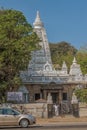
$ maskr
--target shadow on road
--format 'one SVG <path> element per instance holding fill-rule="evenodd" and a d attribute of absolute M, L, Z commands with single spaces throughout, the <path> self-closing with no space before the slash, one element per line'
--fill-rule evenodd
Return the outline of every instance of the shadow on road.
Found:
<path fill-rule="evenodd" d="M 53 130 L 53 129 L 58 128 L 62 129 L 60 128 L 65 129 L 69 129 L 73 128 L 71 129 L 76 128 L 87 128 L 87 124 L 72 124 L 74 125 L 70 124 L 66 125 L 68 124 L 64 125 L 66 124 L 61 125 L 63 124 L 59 125 L 61 124 L 52 124 L 54 125 L 50 124 L 52 125 L 48 124 L 50 125 L 38 125 L 30 126 L 27 128 L 23 128 L 14 126 L 15 127 L 11 126 L 11 127 L 6 126 L 8 127 L 4 126 L 6 127 L 0 127 L 0 129 L 5 129 L 6 130 L 13 129 L 11 130 L 18 129 L 30 129 L 28 128 L 34 129 L 34 128 L 37 129 L 41 129 L 39 128 L 44 129 L 49 129 L 49 128 Z"/>
<path fill-rule="evenodd" d="M 16 126 L 1 126 L 0 129 L 7 129 L 5 130 L 9 129 L 7 130 L 12 129 L 20 129 L 18 128 L 22 129 L 35 128 L 43 127 L 45 126 L 35 125 L 34 126 L 30 126 L 26 128 L 24 128 Z"/>

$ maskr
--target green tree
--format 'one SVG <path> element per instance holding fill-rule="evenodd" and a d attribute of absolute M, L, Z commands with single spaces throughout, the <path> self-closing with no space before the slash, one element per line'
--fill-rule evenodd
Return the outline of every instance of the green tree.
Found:
<path fill-rule="evenodd" d="M 77 89 L 75 92 L 76 95 L 80 102 L 84 102 L 87 103 L 87 89 Z"/>
<path fill-rule="evenodd" d="M 76 54 L 77 53 L 77 49 L 70 44 L 66 42 L 63 41 L 61 42 L 54 44 L 56 43 L 50 43 L 50 47 L 52 59 L 53 63 L 55 68 L 60 69 L 61 69 L 61 68 L 63 61 L 65 61 L 68 67 L 69 68 L 72 63 L 73 58 Z M 58 65 L 56 68 L 56 64 L 58 64 Z"/>
<path fill-rule="evenodd" d="M 76 56 L 78 60 L 79 65 L 80 64 L 82 72 L 84 73 L 82 74 L 87 74 L 87 44 L 83 45 L 77 53 Z M 83 102 L 87 103 L 87 89 L 85 88 L 81 89 L 77 89 L 76 91 L 76 94 L 78 98 L 81 102 Z"/>
<path fill-rule="evenodd" d="M 36 34 L 33 30 L 32 26 L 28 23 L 25 17 L 22 12 L 14 10 L 9 9 L 7 10 L 0 10 L 0 98 L 5 95 L 6 90 L 12 87 L 14 88 L 14 87 L 20 83 L 19 72 L 20 70 L 24 70 L 27 66 L 30 59 L 30 52 L 37 48 L 38 46 L 39 39 Z"/>
<path fill-rule="evenodd" d="M 78 51 L 76 55 L 79 65 L 80 64 L 82 72 L 84 73 L 82 74 L 87 74 L 87 52 Z"/>

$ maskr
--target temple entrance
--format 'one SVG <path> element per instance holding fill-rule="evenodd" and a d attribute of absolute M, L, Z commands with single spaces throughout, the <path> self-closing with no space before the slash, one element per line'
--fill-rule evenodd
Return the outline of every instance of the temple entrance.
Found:
<path fill-rule="evenodd" d="M 58 93 L 52 92 L 51 94 L 53 102 L 54 103 L 58 103 L 58 99 L 59 95 Z"/>
<path fill-rule="evenodd" d="M 47 100 L 48 93 L 50 93 L 51 94 L 53 103 L 56 104 L 54 103 L 60 104 L 60 103 L 62 100 L 63 87 L 61 84 L 60 86 L 53 82 L 50 83 L 46 85 L 42 85 L 41 88 L 42 95 L 43 99 Z"/>

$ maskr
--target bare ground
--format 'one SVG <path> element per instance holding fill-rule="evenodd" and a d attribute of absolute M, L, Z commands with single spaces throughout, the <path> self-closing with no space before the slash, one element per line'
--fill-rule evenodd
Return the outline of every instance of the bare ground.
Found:
<path fill-rule="evenodd" d="M 59 116 L 58 117 L 48 118 L 37 118 L 37 124 L 44 124 L 51 123 L 49 124 L 53 123 L 57 123 L 68 122 L 82 122 L 80 123 L 84 122 L 87 122 L 87 117 L 80 117 L 76 118 L 78 117 L 68 116 L 62 116 L 64 117 Z"/>

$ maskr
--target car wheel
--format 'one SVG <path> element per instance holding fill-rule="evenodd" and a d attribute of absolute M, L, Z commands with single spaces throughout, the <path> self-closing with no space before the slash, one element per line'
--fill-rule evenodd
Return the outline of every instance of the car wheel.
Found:
<path fill-rule="evenodd" d="M 28 127 L 29 123 L 27 119 L 22 119 L 20 122 L 20 126 L 24 128 Z"/>

